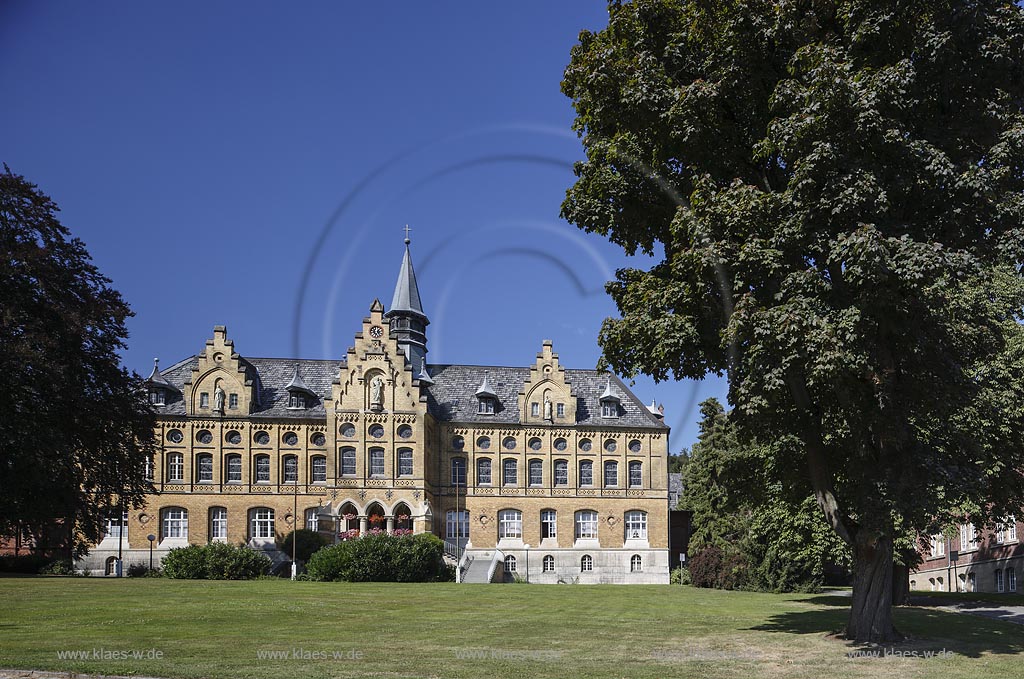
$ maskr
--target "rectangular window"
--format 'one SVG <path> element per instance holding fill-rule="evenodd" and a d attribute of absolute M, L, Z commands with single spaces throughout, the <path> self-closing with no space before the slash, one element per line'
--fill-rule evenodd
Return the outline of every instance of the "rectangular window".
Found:
<path fill-rule="evenodd" d="M 227 510 L 224 508 L 211 508 L 210 540 L 225 540 L 227 537 Z"/>
<path fill-rule="evenodd" d="M 617 417 L 618 413 L 617 406 L 614 402 L 606 401 L 602 403 L 602 417 L 608 418 Z"/>
<path fill-rule="evenodd" d="M 1009 592 L 1017 592 L 1017 586 L 1015 569 L 1011 568 L 1006 569 L 1007 583 L 1007 588 Z"/>
<path fill-rule="evenodd" d="M 319 531 L 319 518 L 318 510 L 314 508 L 305 510 L 305 529 L 312 531 Z"/>
<path fill-rule="evenodd" d="M 604 470 L 604 483 L 605 487 L 614 487 L 618 485 L 617 476 L 617 462 L 611 461 L 605 463 Z"/>
<path fill-rule="evenodd" d="M 563 403 L 559 403 L 556 405 L 557 417 L 560 418 L 565 418 L 565 407 Z"/>
<path fill-rule="evenodd" d="M 642 463 L 635 461 L 629 463 L 629 483 L 630 487 L 638 487 L 642 486 Z"/>
<path fill-rule="evenodd" d="M 306 405 L 305 402 L 304 396 L 300 394 L 292 393 L 289 399 L 289 408 L 294 409 L 304 409 Z"/>
<path fill-rule="evenodd" d="M 146 481 L 152 482 L 154 479 L 154 469 L 153 460 L 151 456 L 147 456 L 144 462 L 144 477 Z"/>
<path fill-rule="evenodd" d="M 451 485 L 461 486 L 466 484 L 466 462 L 464 458 L 453 458 L 451 461 Z"/>
<path fill-rule="evenodd" d="M 239 400 L 238 399 L 238 394 L 234 393 L 229 395 L 229 409 L 237 409 Z"/>
<path fill-rule="evenodd" d="M 1007 520 L 1007 542 L 1015 542 L 1018 540 L 1017 533 L 1017 529 L 1016 520 L 1014 516 L 1010 516 Z"/>
<path fill-rule="evenodd" d="M 517 462 L 513 459 L 506 459 L 503 463 L 503 485 L 509 486 L 517 484 Z"/>
<path fill-rule="evenodd" d="M 296 456 L 289 456 L 284 459 L 284 483 L 297 483 L 298 479 L 298 461 Z"/>
<path fill-rule="evenodd" d="M 209 393 L 204 392 L 200 394 L 200 408 L 209 408 Z"/>
<path fill-rule="evenodd" d="M 531 416 L 535 417 L 539 417 L 540 411 L 539 403 L 533 402 L 535 403 L 531 403 Z"/>
<path fill-rule="evenodd" d="M 159 389 L 155 389 L 150 392 L 150 400 L 151 404 L 161 406 L 165 405 L 165 395 L 163 390 Z"/>
<path fill-rule="evenodd" d="M 183 455 L 180 453 L 172 453 L 168 458 L 168 481 L 173 482 L 179 482 L 183 481 Z"/>
<path fill-rule="evenodd" d="M 568 485 L 568 464 L 566 460 L 556 460 L 554 467 L 554 486 L 564 486 Z"/>
<path fill-rule="evenodd" d="M 1004 572 L 1000 569 L 995 569 L 996 591 L 999 593 L 1003 593 L 1005 588 L 1004 577 Z"/>
<path fill-rule="evenodd" d="M 931 536 L 931 556 L 936 557 L 945 555 L 945 542 L 944 537 L 940 534 Z"/>
<path fill-rule="evenodd" d="M 625 539 L 647 539 L 647 513 L 639 510 L 626 511 L 625 518 Z"/>
<path fill-rule="evenodd" d="M 541 460 L 531 460 L 529 463 L 529 485 L 534 486 L 541 486 L 543 483 L 543 466 Z"/>
<path fill-rule="evenodd" d="M 976 527 L 972 524 L 962 524 L 960 528 L 960 541 L 961 551 L 967 551 L 974 550 L 978 548 L 977 537 L 978 537 Z"/>
<path fill-rule="evenodd" d="M 188 538 L 188 528 L 187 511 L 179 508 L 170 508 L 164 510 L 163 532 L 163 538 Z"/>
<path fill-rule="evenodd" d="M 492 483 L 491 478 L 491 460 L 486 458 L 477 461 L 477 485 L 489 485 Z"/>
<path fill-rule="evenodd" d="M 273 509 L 262 508 L 252 510 L 252 538 L 268 539 L 275 537 L 274 522 L 274 513 Z"/>
<path fill-rule="evenodd" d="M 242 480 L 242 463 L 241 456 L 237 455 L 230 455 L 227 460 L 227 481 L 230 483 L 240 483 Z"/>
<path fill-rule="evenodd" d="M 495 408 L 494 399 L 486 397 L 480 397 L 478 405 L 478 413 L 483 414 L 494 414 Z"/>
<path fill-rule="evenodd" d="M 542 539 L 547 538 L 556 538 L 557 536 L 556 510 L 543 510 L 541 513 L 541 535 Z"/>
<path fill-rule="evenodd" d="M 592 461 L 586 460 L 580 462 L 580 466 L 579 473 L 580 471 L 579 486 L 593 486 L 593 465 Z"/>
<path fill-rule="evenodd" d="M 499 513 L 499 538 L 512 538 L 517 539 L 522 537 L 522 515 L 520 511 L 516 510 L 501 510 Z"/>
<path fill-rule="evenodd" d="M 342 460 L 342 467 L 341 472 L 343 476 L 356 476 L 356 454 L 354 449 L 344 449 L 341 454 Z"/>
<path fill-rule="evenodd" d="M 385 474 L 384 453 L 383 449 L 371 449 L 370 454 L 370 476 L 382 476 Z"/>
<path fill-rule="evenodd" d="M 596 539 L 598 536 L 598 517 L 597 512 L 589 510 L 576 512 L 576 539 Z"/>
<path fill-rule="evenodd" d="M 457 511 L 449 510 L 446 515 L 446 537 L 450 539 L 461 539 L 469 537 L 469 514 L 468 510 L 461 510 Z"/>
<path fill-rule="evenodd" d="M 398 454 L 399 468 L 398 472 L 399 476 L 412 476 L 413 472 L 413 452 L 409 449 L 399 449 Z"/>
<path fill-rule="evenodd" d="M 327 461 L 325 457 L 321 456 L 317 456 L 312 459 L 312 474 L 311 479 L 313 483 L 324 483 L 327 479 Z"/>
<path fill-rule="evenodd" d="M 256 483 L 268 483 L 271 481 L 270 458 L 266 455 L 261 455 L 256 457 Z"/>
<path fill-rule="evenodd" d="M 127 526 L 128 516 L 128 512 L 124 511 L 119 521 L 116 513 L 113 517 L 108 517 L 106 521 L 106 536 L 114 538 L 124 537 L 128 536 Z"/>

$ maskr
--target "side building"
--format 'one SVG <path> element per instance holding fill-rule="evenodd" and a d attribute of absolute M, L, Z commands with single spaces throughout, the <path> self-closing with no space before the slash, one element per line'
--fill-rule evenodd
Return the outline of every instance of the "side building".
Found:
<path fill-rule="evenodd" d="M 1024 545 L 1019 538 L 1024 532 L 1024 523 L 1010 515 L 991 530 L 968 523 L 959 525 L 953 538 L 941 534 L 931 536 L 929 546 L 921 552 L 922 564 L 910 574 L 910 589 L 928 591 L 1012 593 L 1023 591 L 1017 581 L 1024 572 Z"/>
<path fill-rule="evenodd" d="M 243 543 L 283 560 L 275 545 L 295 526 L 320 531 L 332 539 L 349 539 L 372 531 L 434 533 L 443 538 L 465 581 L 496 581 L 522 577 L 532 582 L 667 583 L 669 575 L 668 430 L 659 411 L 647 407 L 615 376 L 603 371 L 565 369 L 547 339 L 530 365 L 518 367 L 427 364 L 427 317 L 423 310 L 407 243 L 390 310 L 375 300 L 344 358 L 337 360 L 258 358 L 240 355 L 224 326 L 217 326 L 202 351 L 162 370 L 155 367 L 148 381 L 151 402 L 157 410 L 159 452 L 148 471 L 156 491 L 143 508 L 109 519 L 105 537 L 81 563 L 96 574 L 113 571 L 119 554 L 125 563 L 148 563 L 151 548 L 157 560 L 174 547 L 218 541 Z"/>

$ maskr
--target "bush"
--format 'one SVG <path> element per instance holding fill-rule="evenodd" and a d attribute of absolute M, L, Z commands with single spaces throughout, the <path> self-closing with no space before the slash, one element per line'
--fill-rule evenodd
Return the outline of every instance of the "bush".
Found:
<path fill-rule="evenodd" d="M 228 580 L 251 579 L 266 574 L 270 568 L 271 562 L 267 556 L 245 546 L 231 546 L 224 543 L 211 543 L 203 546 L 194 545 L 172 549 L 163 560 L 163 575 L 169 578 L 182 579 L 201 579 Z"/>
<path fill-rule="evenodd" d="M 443 540 L 431 534 L 425 533 L 411 536 L 395 536 L 384 534 L 372 534 L 323 548 L 313 554 L 307 564 L 307 572 L 311 580 L 325 581 L 374 582 L 423 582 L 447 580 L 454 572 L 443 567 Z"/>
<path fill-rule="evenodd" d="M 73 576 L 78 574 L 74 568 L 73 563 L 67 560 L 57 560 L 50 563 L 39 570 L 40 574 L 50 575 Z"/>
<path fill-rule="evenodd" d="M 747 584 L 749 577 L 747 564 L 742 554 L 735 552 L 727 553 L 716 547 L 707 547 L 693 556 L 689 563 L 689 570 L 693 585 L 699 587 L 726 589 L 743 589 Z"/>
<path fill-rule="evenodd" d="M 693 583 L 689 568 L 682 566 L 671 571 L 670 576 L 670 584 L 677 585 L 692 585 Z"/>
<path fill-rule="evenodd" d="M 141 563 L 131 563 L 125 570 L 125 575 L 128 577 L 160 577 L 160 573 L 159 569 L 150 569 L 147 564 Z"/>
<path fill-rule="evenodd" d="M 292 554 L 292 541 L 296 540 L 296 560 L 303 562 L 307 562 L 313 554 L 327 544 L 327 539 L 318 532 L 305 529 L 300 529 L 290 533 L 285 537 L 280 546 L 280 550 L 290 559 Z"/>
<path fill-rule="evenodd" d="M 23 554 L 19 555 L 10 555 L 0 556 L 0 572 L 32 574 L 38 574 L 47 566 L 53 562 L 53 557 L 40 554 Z"/>

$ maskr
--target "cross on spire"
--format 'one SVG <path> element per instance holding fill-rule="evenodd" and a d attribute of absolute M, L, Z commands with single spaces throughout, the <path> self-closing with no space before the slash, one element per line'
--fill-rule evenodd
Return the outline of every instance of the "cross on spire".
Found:
<path fill-rule="evenodd" d="M 404 241 L 406 245 L 410 244 L 410 240 L 409 236 L 410 228 L 408 224 L 406 224 L 404 228 L 405 234 L 405 239 Z"/>

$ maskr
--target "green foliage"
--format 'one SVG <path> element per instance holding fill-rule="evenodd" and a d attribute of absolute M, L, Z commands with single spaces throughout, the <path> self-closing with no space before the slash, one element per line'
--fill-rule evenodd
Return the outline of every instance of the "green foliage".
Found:
<path fill-rule="evenodd" d="M 73 576 L 78 574 L 72 562 L 68 560 L 54 560 L 39 570 L 39 574 L 48 575 Z"/>
<path fill-rule="evenodd" d="M 454 579 L 454 572 L 443 569 L 443 540 L 431 534 L 425 533 L 416 535 L 394 536 L 385 534 L 369 535 L 322 548 L 313 554 L 307 564 L 307 572 L 311 580 L 324 581 L 377 582 L 424 582 Z"/>
<path fill-rule="evenodd" d="M 280 549 L 290 559 L 292 555 L 292 543 L 293 539 L 297 539 L 296 550 L 296 560 L 303 562 L 308 561 L 312 554 L 321 548 L 328 544 L 328 540 L 318 532 L 306 529 L 299 529 L 288 534 L 281 543 Z"/>
<path fill-rule="evenodd" d="M 675 585 L 693 585 L 692 578 L 689 567 L 682 566 L 683 567 L 678 567 L 672 570 L 670 574 L 670 584 Z"/>
<path fill-rule="evenodd" d="M 58 206 L 35 186 L 5 166 L 0 178 L 0 332 L 0 432 L 4 445 L 0 476 L 0 535 L 20 534 L 35 545 L 63 546 L 76 557 L 102 538 L 104 518 L 112 510 L 120 512 L 122 506 L 140 506 L 150 486 L 144 479 L 144 461 L 153 454 L 153 417 L 141 379 L 122 368 L 119 355 L 128 335 L 125 321 L 133 312 L 92 263 L 86 247 L 57 220 Z M 63 532 L 55 538 L 51 533 L 58 524 Z"/>
<path fill-rule="evenodd" d="M 149 569 L 148 564 L 140 563 L 132 563 L 126 569 L 125 574 L 127 577 L 138 578 L 145 578 L 162 577 L 162 574 L 159 568 Z"/>
<path fill-rule="evenodd" d="M 190 545 L 186 547 L 172 549 L 164 558 L 162 564 L 162 572 L 165 577 L 176 579 L 236 580 L 257 578 L 267 573 L 271 566 L 271 561 L 266 555 L 242 545 L 233 546 L 222 543 L 212 543 L 205 545 Z"/>
<path fill-rule="evenodd" d="M 9 555 L 0 555 L 0 572 L 31 574 L 37 574 L 53 562 L 52 556 L 29 553 L 31 554 Z"/>
<path fill-rule="evenodd" d="M 734 550 L 726 551 L 714 546 L 709 546 L 695 553 L 688 563 L 693 585 L 697 587 L 724 589 L 730 590 L 747 588 L 750 577 L 750 568 L 743 555 L 739 552 Z"/>

